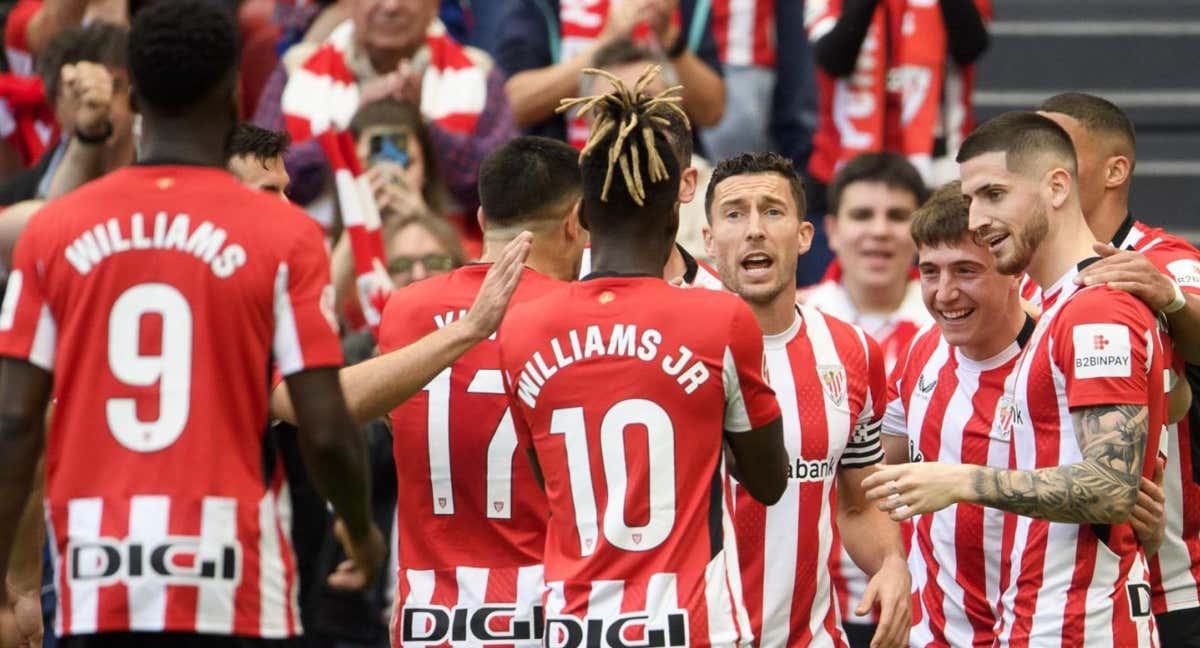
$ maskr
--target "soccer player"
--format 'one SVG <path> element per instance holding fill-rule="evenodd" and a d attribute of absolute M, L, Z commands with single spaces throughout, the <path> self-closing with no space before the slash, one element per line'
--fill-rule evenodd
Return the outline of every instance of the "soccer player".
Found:
<path fill-rule="evenodd" d="M 923 300 L 935 323 L 922 329 L 904 352 L 889 380 L 887 409 L 882 430 L 888 463 L 934 461 L 1008 468 L 1013 419 L 994 416 L 1002 403 L 1006 403 L 1005 383 L 1034 330 L 1034 322 L 1021 308 L 1017 278 L 997 272 L 990 250 L 975 239 L 968 227 L 968 207 L 957 181 L 938 190 L 914 215 L 910 231 L 916 245 Z M 964 502 L 917 519 L 908 559 L 914 582 L 915 621 L 910 642 L 915 646 L 993 646 L 996 605 L 1001 590 L 1004 526 L 1007 513 Z"/>
<path fill-rule="evenodd" d="M 882 346 L 885 372 L 891 372 L 901 351 L 930 319 L 922 303 L 920 288 L 912 274 L 915 249 L 907 231 L 913 213 L 929 194 L 918 170 L 902 155 L 884 152 L 858 155 L 840 169 L 826 191 L 829 211 L 823 224 L 836 257 L 821 284 L 799 293 L 801 302 L 861 328 Z M 834 584 L 837 591 L 844 626 L 852 647 L 868 646 L 879 618 L 874 609 L 857 615 L 869 578 L 840 546 L 835 549 Z"/>
<path fill-rule="evenodd" d="M 278 196 L 282 200 L 287 201 L 286 191 L 290 179 L 282 159 L 290 144 L 290 137 L 286 131 L 274 132 L 242 121 L 237 126 L 229 143 L 227 168 L 246 186 Z"/>
<path fill-rule="evenodd" d="M 796 259 L 808 249 L 814 228 L 804 220 L 805 202 L 801 181 L 789 160 L 772 153 L 746 154 L 722 161 L 715 169 L 706 197 L 710 223 L 705 242 L 719 269 L 723 282 L 748 303 L 764 335 L 766 374 L 780 402 L 789 457 L 789 482 L 781 501 L 767 509 L 738 488 L 734 511 L 745 596 L 753 630 L 763 646 L 847 645 L 830 570 L 831 563 L 840 563 L 838 533 L 855 562 L 872 576 L 857 611 L 861 615 L 878 604 L 882 614 L 873 646 L 906 646 L 910 623 L 910 583 L 899 526 L 868 502 L 860 483 L 883 457 L 879 433 L 885 402 L 885 374 L 880 346 L 860 329 L 810 307 L 794 304 Z"/>
<path fill-rule="evenodd" d="M 1093 261 L 1094 238 L 1084 222 L 1075 181 L 1077 164 L 1069 136 L 1054 122 L 1035 113 L 1014 112 L 990 120 L 968 137 L 959 153 L 963 192 L 970 200 L 970 229 L 989 247 L 999 272 L 1014 275 L 1025 270 L 1044 291 L 1044 311 L 1004 390 L 1010 395 L 994 416 L 1000 424 L 1010 426 L 1015 470 L 928 462 L 885 467 L 863 482 L 871 497 L 896 520 L 940 510 L 955 502 L 972 502 L 1019 514 L 1011 549 L 1012 567 L 1000 604 L 999 645 L 1141 645 L 1157 636 L 1150 610 L 1149 568 L 1129 519 L 1137 501 L 1141 478 L 1151 475 L 1164 422 L 1163 354 L 1153 314 L 1138 298 L 1106 286 L 1080 287 L 1072 279 Z"/>
<path fill-rule="evenodd" d="M 752 313 L 736 296 L 717 291 L 679 289 L 662 280 L 662 269 L 674 243 L 680 168 L 661 129 L 661 112 L 674 109 L 672 96 L 642 94 L 644 76 L 632 90 L 623 86 L 592 101 L 599 114 L 582 157 L 581 222 L 590 230 L 594 272 L 583 280 L 511 309 L 499 343 L 517 434 L 544 480 L 549 518 L 545 556 L 546 645 L 624 647 L 651 643 L 666 647 L 745 646 L 751 639 L 741 591 L 722 449 L 728 444 L 743 486 L 764 504 L 776 501 L 784 490 L 787 471 L 778 404 L 762 377 L 762 338 Z"/>
<path fill-rule="evenodd" d="M 46 513 L 53 533 L 60 612 L 56 630 L 65 646 L 175 646 L 182 640 L 193 646 L 285 646 L 298 632 L 294 567 L 287 532 L 288 497 L 282 473 L 263 469 L 261 436 L 267 414 L 267 370 L 272 357 L 295 395 L 305 454 L 313 480 L 339 516 L 339 534 L 359 572 L 374 573 L 385 551 L 381 536 L 369 521 L 363 445 L 344 404 L 335 373 L 342 354 L 323 300 L 330 278 L 319 229 L 299 210 L 241 186 L 222 169 L 225 142 L 235 126 L 238 46 L 232 17 L 202 0 L 157 3 L 139 14 L 131 30 L 129 63 L 144 124 L 141 165 L 119 170 L 50 204 L 33 218 L 19 243 L 0 322 L 0 578 L 5 575 L 17 510 L 25 503 L 42 440 L 38 424 L 53 389 L 55 407 L 47 440 Z"/>
<path fill-rule="evenodd" d="M 391 413 L 398 486 L 399 585 L 394 645 L 439 645 L 450 639 L 474 644 L 503 640 L 519 646 L 541 646 L 542 553 L 545 545 L 546 514 L 543 495 L 522 452 L 517 452 L 517 437 L 501 377 L 498 342 L 485 340 L 434 377 L 419 393 Z M 530 136 L 511 141 L 486 159 L 480 170 L 481 226 L 484 233 L 484 261 L 420 282 L 391 295 L 383 314 L 379 345 L 383 353 L 412 343 L 461 317 L 475 297 L 493 258 L 523 229 L 535 233 L 527 264 L 514 298 L 516 304 L 544 295 L 576 277 L 586 236 L 577 219 L 580 190 L 578 151 L 563 142 Z M 456 638 L 449 622 L 461 615 L 470 621 Z"/>
<path fill-rule="evenodd" d="M 1200 358 L 1200 251 L 1178 237 L 1133 219 L 1127 204 L 1135 155 L 1134 125 L 1120 108 L 1101 98 L 1081 93 L 1065 93 L 1047 99 L 1040 107 L 1041 113 L 1058 123 L 1071 135 L 1079 162 L 1080 201 L 1089 226 L 1099 241 L 1112 241 L 1095 248 L 1105 258 L 1085 270 L 1077 280 L 1089 285 L 1103 283 L 1132 293 L 1166 318 L 1173 355 L 1170 365 L 1173 378 L 1182 381 L 1175 391 L 1187 390 L 1184 360 L 1195 364 Z M 1154 610 L 1163 644 L 1200 646 L 1200 472 L 1193 458 L 1192 430 L 1200 425 L 1200 406 L 1194 405 L 1190 414 L 1168 427 L 1164 481 L 1168 529 L 1161 549 L 1151 560 Z M 1200 389 L 1200 381 L 1191 390 Z"/>

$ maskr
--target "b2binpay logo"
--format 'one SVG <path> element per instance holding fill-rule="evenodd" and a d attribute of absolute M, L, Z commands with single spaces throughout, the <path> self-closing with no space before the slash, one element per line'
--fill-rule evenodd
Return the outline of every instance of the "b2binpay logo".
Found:
<path fill-rule="evenodd" d="M 571 616 L 552 617 L 547 620 L 544 646 L 551 648 L 686 648 L 689 644 L 687 611 L 677 610 L 666 615 L 665 623 L 655 626 L 651 625 L 648 614 L 642 613 L 631 613 L 604 619 L 591 618 L 581 619 Z"/>
<path fill-rule="evenodd" d="M 497 604 L 474 607 L 457 607 L 405 605 L 402 610 L 400 635 L 402 645 L 442 645 L 448 642 L 467 642 L 471 645 L 486 645 L 500 643 L 507 645 L 541 639 L 544 615 L 540 604 L 532 608 L 532 620 L 518 619 L 516 605 Z"/>

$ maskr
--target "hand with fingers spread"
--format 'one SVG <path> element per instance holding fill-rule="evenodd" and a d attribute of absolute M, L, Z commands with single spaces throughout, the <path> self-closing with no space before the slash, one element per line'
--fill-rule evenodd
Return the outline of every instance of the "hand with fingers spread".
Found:
<path fill-rule="evenodd" d="M 499 258 L 488 271 L 478 294 L 463 321 L 470 329 L 474 337 L 481 340 L 493 334 L 502 321 L 510 300 L 518 285 L 532 241 L 532 233 L 522 232 L 506 245 Z"/>
<path fill-rule="evenodd" d="M 933 462 L 923 462 L 884 466 L 863 481 L 862 485 L 868 498 L 873 501 L 880 510 L 887 512 L 892 519 L 898 521 L 910 518 L 919 514 L 937 511 L 965 499 L 961 489 L 969 485 L 970 475 L 968 466 Z"/>
<path fill-rule="evenodd" d="M 371 165 L 365 173 L 381 217 L 385 219 L 395 216 L 403 217 L 411 215 L 428 215 L 430 211 L 419 189 L 412 186 L 399 165 L 385 162 Z"/>
<path fill-rule="evenodd" d="M 911 601 L 911 578 L 907 564 L 900 556 L 889 556 L 868 583 L 861 602 L 854 614 L 865 617 L 873 608 L 879 608 L 879 622 L 870 645 L 873 648 L 901 648 L 908 645 L 909 632 L 912 626 Z"/>
<path fill-rule="evenodd" d="M 1155 312 L 1161 312 L 1175 300 L 1176 288 L 1174 282 L 1162 272 L 1140 252 L 1119 249 L 1104 243 L 1095 243 L 1092 248 L 1102 258 L 1079 273 L 1074 280 L 1077 284 L 1086 286 L 1103 285 L 1132 294 L 1140 299 Z"/>
<path fill-rule="evenodd" d="M 333 573 L 327 577 L 327 584 L 331 587 L 342 590 L 360 590 L 366 588 L 374 579 L 385 559 L 387 550 L 382 534 L 374 524 L 370 524 L 366 535 L 360 538 L 352 538 L 345 524 L 339 518 L 334 525 L 334 532 L 348 559 L 339 564 Z"/>
<path fill-rule="evenodd" d="M 1162 487 L 1165 464 L 1163 458 L 1158 457 L 1152 479 L 1142 478 L 1137 501 L 1131 515 L 1130 522 L 1148 557 L 1154 555 L 1161 546 L 1165 535 L 1165 517 L 1164 513 L 1165 497 Z"/>
<path fill-rule="evenodd" d="M 83 135 L 91 137 L 101 137 L 112 132 L 111 111 L 114 92 L 114 80 L 112 75 L 104 65 L 83 61 L 64 65 L 60 73 L 61 92 L 68 106 L 72 107 L 74 126 Z"/>

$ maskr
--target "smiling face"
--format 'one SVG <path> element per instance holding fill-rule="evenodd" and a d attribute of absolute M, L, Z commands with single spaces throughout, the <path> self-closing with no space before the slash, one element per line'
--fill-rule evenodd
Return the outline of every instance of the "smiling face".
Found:
<path fill-rule="evenodd" d="M 437 0 L 353 0 L 350 4 L 356 37 L 368 51 L 397 52 L 409 57 L 423 42 L 426 30 L 437 14 L 438 4 Z"/>
<path fill-rule="evenodd" d="M 837 254 L 843 273 L 844 281 L 870 289 L 882 289 L 905 283 L 915 254 L 915 248 L 908 231 L 913 212 L 918 208 L 917 198 L 908 190 L 877 181 L 850 182 L 843 190 L 837 212 L 826 219 L 830 248 Z"/>
<path fill-rule="evenodd" d="M 990 152 L 972 158 L 961 164 L 962 192 L 970 200 L 969 215 L 970 228 L 988 248 L 995 258 L 997 272 L 1009 275 L 1018 274 L 1027 268 L 1041 241 L 1046 238 L 1049 228 L 1047 207 L 1040 194 L 1038 182 L 1025 174 L 1007 169 L 1005 152 Z"/>
<path fill-rule="evenodd" d="M 918 267 L 924 304 L 949 344 L 961 348 L 967 356 L 977 360 L 984 360 L 994 355 L 1008 343 L 1006 328 L 1013 308 L 1019 308 L 1017 278 L 996 272 L 995 260 L 989 249 L 968 234 L 955 244 L 918 248 Z"/>
<path fill-rule="evenodd" d="M 768 304 L 782 295 L 794 300 L 797 257 L 808 250 L 812 235 L 812 224 L 801 220 L 788 179 L 777 173 L 768 172 L 731 176 L 721 181 L 714 189 L 709 226 L 703 230 L 707 252 L 716 264 L 723 283 L 749 303 Z"/>

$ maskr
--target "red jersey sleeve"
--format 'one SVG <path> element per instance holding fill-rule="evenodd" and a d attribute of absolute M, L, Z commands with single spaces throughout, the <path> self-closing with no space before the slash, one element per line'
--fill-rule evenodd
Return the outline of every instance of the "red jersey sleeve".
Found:
<path fill-rule="evenodd" d="M 1064 376 L 1068 408 L 1117 404 L 1144 405 L 1150 403 L 1151 371 L 1162 369 L 1161 349 L 1156 349 L 1157 325 L 1150 311 L 1135 297 L 1108 288 L 1092 288 L 1074 298 L 1056 318 L 1051 359 Z"/>
<path fill-rule="evenodd" d="M 726 397 L 724 431 L 735 433 L 746 432 L 764 425 L 780 417 L 781 413 L 774 392 L 766 383 L 763 377 L 764 354 L 761 330 L 748 306 L 738 299 L 731 318 L 728 345 L 725 350 L 722 374 Z"/>
<path fill-rule="evenodd" d="M 42 7 L 44 0 L 20 0 L 9 13 L 4 30 L 4 45 L 10 68 L 15 74 L 29 75 L 33 74 L 33 56 L 28 41 L 28 28 L 32 20 Z"/>
<path fill-rule="evenodd" d="M 859 370 L 865 370 L 867 388 L 861 411 L 857 413 L 855 424 L 840 463 L 843 468 L 861 468 L 876 464 L 883 460 L 883 450 L 880 435 L 886 404 L 886 375 L 882 350 L 878 342 L 856 327 L 855 330 L 864 346 L 866 366 Z"/>
<path fill-rule="evenodd" d="M 1200 295 L 1200 251 L 1182 241 L 1168 240 L 1142 251 L 1146 258 L 1177 284 L 1185 294 Z"/>
<path fill-rule="evenodd" d="M 807 0 L 804 7 L 805 15 L 805 28 L 810 42 L 815 42 L 832 30 L 841 14 L 842 0 Z"/>
<path fill-rule="evenodd" d="M 295 242 L 286 260 L 277 269 L 275 281 L 275 327 L 273 349 L 279 373 L 285 377 L 297 372 L 318 367 L 341 366 L 343 360 L 333 310 L 333 291 L 330 281 L 329 259 L 321 240 L 319 231 L 314 223 Z"/>
<path fill-rule="evenodd" d="M 908 437 L 906 408 L 902 396 L 902 383 L 913 347 L 922 336 L 918 335 L 914 337 L 898 358 L 896 363 L 887 379 L 885 411 L 882 420 L 881 434 Z"/>
<path fill-rule="evenodd" d="M 26 361 L 46 371 L 53 371 L 57 338 L 57 328 L 46 299 L 39 260 L 41 248 L 40 230 L 36 226 L 36 218 L 20 239 L 15 250 L 13 268 L 9 276 L 3 303 L 0 307 L 0 356 L 7 356 Z"/>

